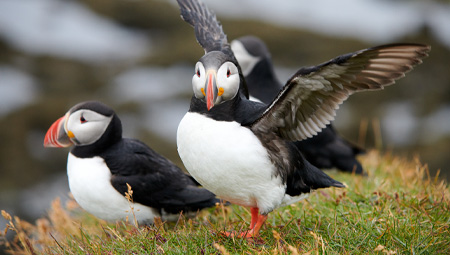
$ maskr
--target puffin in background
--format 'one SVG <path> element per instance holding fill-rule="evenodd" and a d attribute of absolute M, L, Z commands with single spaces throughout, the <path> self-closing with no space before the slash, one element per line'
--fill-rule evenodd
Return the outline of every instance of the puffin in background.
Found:
<path fill-rule="evenodd" d="M 122 138 L 122 125 L 120 119 L 111 108 L 104 104 L 96 101 L 86 101 L 74 106 L 62 117 L 52 124 L 45 137 L 44 147 L 66 147 L 74 145 L 68 156 L 67 169 L 69 187 L 75 199 L 85 210 L 99 218 L 110 221 L 133 219 L 133 212 L 139 224 L 152 224 L 155 217 L 160 217 L 164 220 L 173 220 L 178 219 L 179 213 L 194 213 L 201 209 L 214 206 L 220 201 L 208 190 L 198 187 L 196 181 L 167 159 L 157 153 L 140 141 L 135 139 Z M 134 212 L 131 211 L 131 205 L 124 195 L 128 190 L 127 184 L 131 186 Z"/>
<path fill-rule="evenodd" d="M 398 44 L 375 47 L 344 55 L 320 65 L 301 69 L 290 78 L 274 100 L 268 105 L 249 100 L 244 77 L 220 24 L 204 4 L 196 0 L 177 0 L 180 7 L 182 19 L 194 27 L 196 39 L 206 52 L 196 63 L 192 80 L 194 94 L 191 101 L 189 110 L 180 122 L 177 132 L 177 145 L 179 154 L 186 168 L 197 181 L 219 197 L 232 203 L 251 208 L 251 217 L 250 230 L 243 233 L 226 232 L 226 236 L 252 237 L 257 236 L 269 213 L 278 207 L 296 202 L 306 197 L 313 190 L 329 187 L 344 187 L 343 184 L 333 179 L 307 161 L 293 141 L 303 140 L 316 134 L 333 120 L 338 105 L 354 92 L 381 89 L 402 77 L 425 57 L 430 48 L 426 45 L 414 44 Z"/>
<path fill-rule="evenodd" d="M 250 99 L 255 98 L 266 104 L 270 104 L 283 87 L 282 83 L 278 79 L 274 71 L 270 53 L 264 42 L 260 39 L 254 36 L 244 36 L 232 41 L 231 46 L 233 52 L 241 67 L 250 95 Z M 310 138 L 296 142 L 296 145 L 304 155 L 307 160 L 315 166 L 319 168 L 336 168 L 342 171 L 359 174 L 363 174 L 363 169 L 361 164 L 356 158 L 357 155 L 363 153 L 363 149 L 348 141 L 339 135 L 330 122 L 319 134 Z"/>

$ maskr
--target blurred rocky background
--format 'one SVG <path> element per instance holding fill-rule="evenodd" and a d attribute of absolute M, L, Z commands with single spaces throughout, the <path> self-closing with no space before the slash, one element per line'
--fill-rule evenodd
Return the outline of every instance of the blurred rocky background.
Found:
<path fill-rule="evenodd" d="M 81 101 L 96 99 L 112 106 L 122 119 L 125 137 L 140 138 L 154 149 L 181 166 L 176 149 L 176 132 L 178 123 L 187 110 L 192 93 L 191 86 L 194 64 L 204 52 L 196 42 L 192 28 L 180 19 L 175 0 L 0 0 L 0 208 L 30 221 L 43 214 L 55 197 L 68 198 L 68 187 L 65 167 L 68 149 L 47 149 L 42 146 L 45 133 L 51 124 L 73 105 Z M 296 0 L 273 1 L 269 0 L 205 0 L 206 4 L 216 12 L 230 41 L 240 36 L 251 34 L 261 37 L 269 47 L 280 78 L 284 81 L 300 67 L 318 64 L 342 54 L 385 43 L 406 42 L 424 43 L 433 46 L 430 57 L 395 85 L 380 91 L 353 95 L 339 110 L 335 124 L 338 130 L 344 137 L 367 148 L 375 148 L 396 154 L 410 156 L 419 155 L 422 162 L 428 163 L 433 174 L 440 168 L 443 178 L 450 177 L 450 1 L 396 0 L 320 0 L 316 1 Z M 0 230 L 6 223 L 0 218 Z"/>

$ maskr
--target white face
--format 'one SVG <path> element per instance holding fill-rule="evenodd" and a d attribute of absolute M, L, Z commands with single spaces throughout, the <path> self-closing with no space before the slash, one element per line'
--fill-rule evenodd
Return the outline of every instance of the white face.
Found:
<path fill-rule="evenodd" d="M 205 98 L 206 89 L 205 91 L 206 83 L 206 72 L 204 67 L 202 63 L 198 61 L 195 67 L 195 71 L 194 75 L 192 79 L 193 90 L 196 98 L 201 99 Z"/>
<path fill-rule="evenodd" d="M 195 73 L 192 79 L 192 83 L 195 96 L 199 99 L 212 100 L 213 104 L 216 105 L 224 101 L 230 100 L 235 97 L 239 89 L 239 82 L 240 84 L 239 74 L 237 66 L 230 62 L 226 62 L 221 65 L 218 70 L 210 69 L 206 70 L 204 66 L 201 62 L 197 62 L 195 69 Z M 214 86 L 209 89 L 213 92 L 208 95 L 208 86 Z M 215 98 L 207 98 L 212 96 Z"/>
<path fill-rule="evenodd" d="M 238 68 L 231 62 L 225 62 L 219 69 L 217 73 L 217 85 L 219 89 L 221 88 L 225 89 L 222 91 L 224 91 L 221 97 L 225 101 L 232 99 L 237 93 L 239 89 L 239 84 L 240 82 Z"/>
<path fill-rule="evenodd" d="M 243 75 L 246 76 L 252 71 L 255 66 L 261 59 L 261 57 L 257 57 L 252 55 L 246 50 L 244 46 L 240 41 L 236 40 L 235 40 L 231 42 L 231 47 L 234 54 L 240 65 Z"/>
<path fill-rule="evenodd" d="M 64 127 L 66 132 L 69 136 L 74 144 L 78 146 L 85 145 L 89 145 L 97 141 L 103 134 L 107 128 L 112 119 L 112 116 L 105 116 L 93 111 L 85 109 L 81 109 L 70 114 L 66 122 Z M 73 137 L 69 134 L 72 133 Z"/>

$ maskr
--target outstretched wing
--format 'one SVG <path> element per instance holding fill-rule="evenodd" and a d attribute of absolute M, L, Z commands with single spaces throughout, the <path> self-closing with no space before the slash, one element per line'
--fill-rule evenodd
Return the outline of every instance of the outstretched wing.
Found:
<path fill-rule="evenodd" d="M 417 44 L 392 44 L 367 49 L 343 55 L 315 67 L 303 68 L 291 77 L 278 95 L 261 116 L 250 126 L 254 131 L 264 132 L 270 130 L 277 132 L 282 137 L 293 141 L 303 140 L 317 134 L 322 129 L 333 120 L 339 105 L 351 95 L 356 92 L 370 90 L 378 90 L 394 83 L 397 79 L 401 78 L 416 65 L 422 63 L 422 59 L 428 55 L 431 46 Z"/>
<path fill-rule="evenodd" d="M 215 14 L 206 7 L 204 3 L 196 0 L 177 0 L 180 7 L 182 19 L 194 27 L 196 39 L 206 52 L 215 51 L 221 51 L 225 46 L 229 47 L 227 41 L 226 35 L 223 31 L 222 27 L 216 18 Z"/>

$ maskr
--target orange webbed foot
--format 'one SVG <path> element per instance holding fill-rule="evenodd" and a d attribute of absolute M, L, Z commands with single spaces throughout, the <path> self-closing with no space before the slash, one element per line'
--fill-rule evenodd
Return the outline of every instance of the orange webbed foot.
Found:
<path fill-rule="evenodd" d="M 259 215 L 259 209 L 257 208 L 251 208 L 251 217 L 250 230 L 243 232 L 238 232 L 234 231 L 230 232 L 222 232 L 221 235 L 231 238 L 246 238 L 246 239 L 258 237 L 260 229 L 266 220 L 267 219 L 267 215 Z"/>

